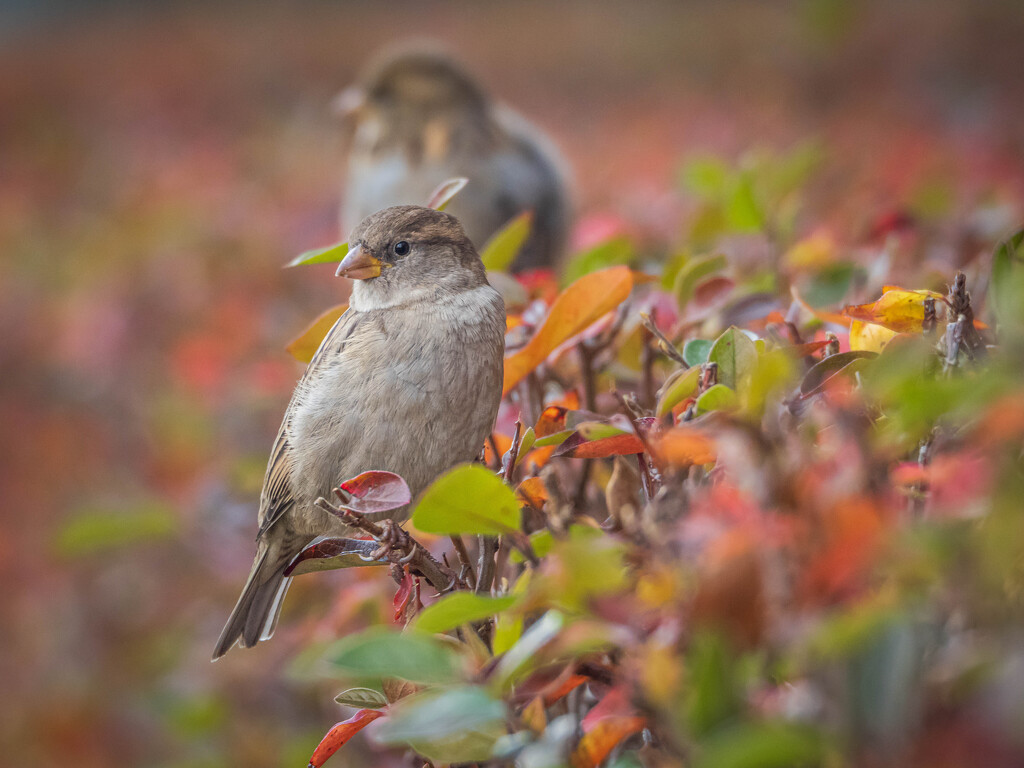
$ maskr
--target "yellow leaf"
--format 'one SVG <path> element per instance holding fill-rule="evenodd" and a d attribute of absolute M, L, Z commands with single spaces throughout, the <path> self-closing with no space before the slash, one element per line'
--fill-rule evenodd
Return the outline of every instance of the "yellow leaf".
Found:
<path fill-rule="evenodd" d="M 538 331 L 525 346 L 505 359 L 503 394 L 509 391 L 539 365 L 562 343 L 581 332 L 620 304 L 629 296 L 633 283 L 631 270 L 624 266 L 616 266 L 585 275 L 566 288 L 555 300 L 547 317 Z"/>
<path fill-rule="evenodd" d="M 347 309 L 348 304 L 341 304 L 330 309 L 322 314 L 298 336 L 291 341 L 286 347 L 287 351 L 300 362 L 309 363 L 312 359 L 323 339 L 336 322 Z"/>
<path fill-rule="evenodd" d="M 837 247 L 834 237 L 828 232 L 824 230 L 817 230 L 793 245 L 785 254 L 783 260 L 789 268 L 797 270 L 815 269 L 827 266 L 835 262 Z"/>
<path fill-rule="evenodd" d="M 942 295 L 931 291 L 918 291 L 895 289 L 886 291 L 876 302 L 867 304 L 848 306 L 843 309 L 843 314 L 855 320 L 878 324 L 898 333 L 919 333 L 923 331 L 925 315 L 925 300 L 931 298 L 938 302 L 943 300 Z"/>
<path fill-rule="evenodd" d="M 850 349 L 854 351 L 870 351 L 880 353 L 887 344 L 898 333 L 881 325 L 855 320 L 851 323 L 849 339 Z"/>

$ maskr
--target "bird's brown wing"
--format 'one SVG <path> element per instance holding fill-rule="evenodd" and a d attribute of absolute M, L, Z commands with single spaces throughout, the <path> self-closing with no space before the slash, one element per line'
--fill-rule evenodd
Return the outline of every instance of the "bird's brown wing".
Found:
<path fill-rule="evenodd" d="M 295 506 L 292 484 L 292 462 L 291 447 L 288 440 L 290 423 L 296 403 L 294 395 L 283 420 L 272 450 L 262 490 L 257 541 L 261 538 Z M 327 357 L 335 355 L 343 349 L 346 341 L 356 329 L 365 315 L 361 313 L 349 309 L 336 322 L 328 332 L 306 369 L 295 392 L 300 390 L 304 381 L 315 376 Z"/>

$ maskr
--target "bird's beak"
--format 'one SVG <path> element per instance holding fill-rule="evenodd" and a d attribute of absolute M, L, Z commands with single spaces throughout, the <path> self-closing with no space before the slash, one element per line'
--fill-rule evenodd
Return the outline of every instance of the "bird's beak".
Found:
<path fill-rule="evenodd" d="M 370 253 L 361 243 L 351 248 L 338 267 L 336 275 L 353 279 L 363 280 L 378 277 L 381 273 L 384 264 Z"/>

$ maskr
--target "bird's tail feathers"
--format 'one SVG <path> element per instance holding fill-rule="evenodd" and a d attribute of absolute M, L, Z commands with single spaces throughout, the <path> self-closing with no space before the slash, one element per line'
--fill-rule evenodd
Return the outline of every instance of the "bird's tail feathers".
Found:
<path fill-rule="evenodd" d="M 289 561 L 271 555 L 271 548 L 261 547 L 262 551 L 258 555 L 242 592 L 223 629 L 213 654 L 213 660 L 220 658 L 237 643 L 242 647 L 252 647 L 261 641 L 269 639 L 275 630 L 283 601 L 291 581 L 291 577 L 284 577 L 284 571 Z"/>

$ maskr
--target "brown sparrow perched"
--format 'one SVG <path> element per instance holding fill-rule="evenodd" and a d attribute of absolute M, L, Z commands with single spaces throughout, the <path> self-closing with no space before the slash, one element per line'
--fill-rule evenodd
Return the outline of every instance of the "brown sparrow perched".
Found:
<path fill-rule="evenodd" d="M 483 88 L 458 64 L 439 52 L 422 50 L 389 55 L 366 71 L 357 85 L 345 90 L 334 103 L 351 131 L 341 216 L 344 227 L 389 204 L 422 204 L 439 184 L 453 177 L 468 177 L 469 185 L 447 208 L 460 220 L 477 249 L 514 216 L 527 209 L 534 211 L 533 232 L 511 268 L 516 271 L 553 265 L 564 247 L 569 223 L 569 203 L 562 160 L 547 138 L 514 111 L 493 101 Z"/>
<path fill-rule="evenodd" d="M 213 658 L 219 658 L 237 642 L 247 648 L 272 635 L 289 581 L 283 572 L 296 555 L 318 536 L 343 536 L 352 531 L 335 517 L 314 505 L 342 481 L 368 470 L 387 470 L 403 476 L 414 497 L 451 466 L 476 459 L 494 423 L 502 390 L 505 315 L 502 297 L 488 284 L 482 262 L 458 220 L 450 214 L 414 205 L 385 209 L 364 219 L 350 235 L 350 250 L 336 273 L 355 280 L 348 310 L 329 331 L 295 389 L 270 456 L 260 502 L 256 556 L 251 573 L 217 643 Z M 409 511 L 405 508 L 380 515 L 402 520 Z"/>

